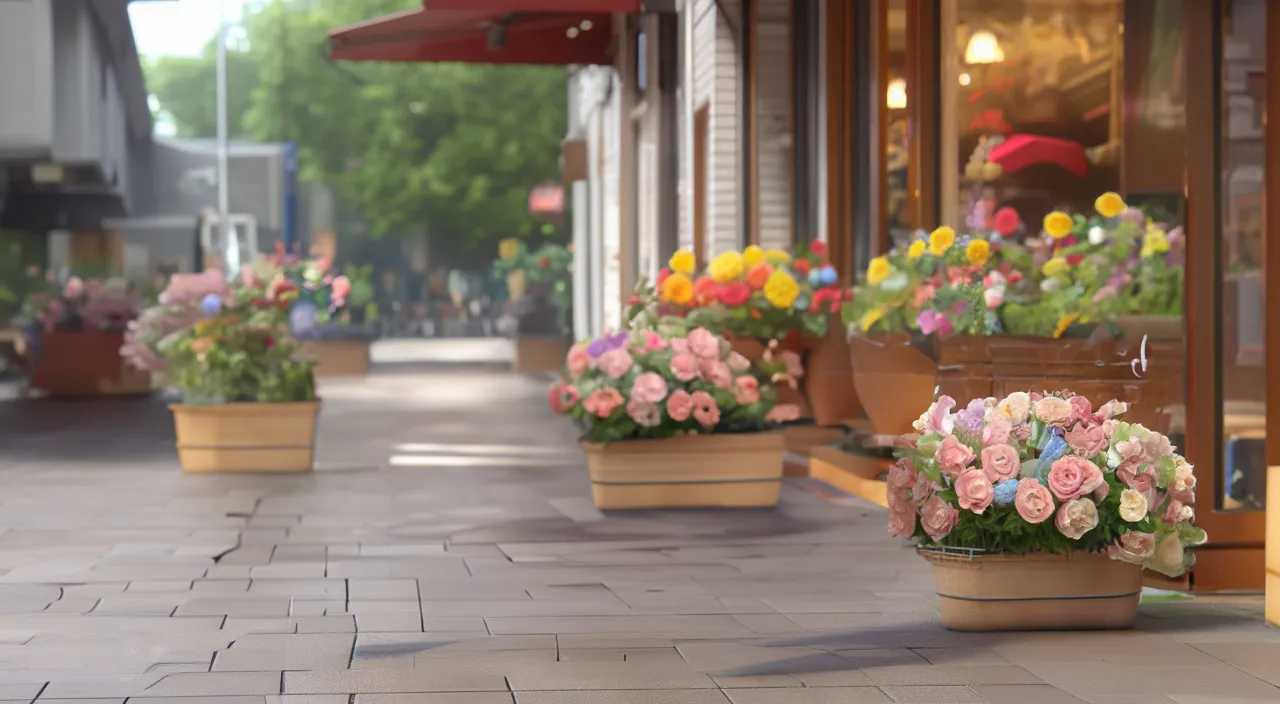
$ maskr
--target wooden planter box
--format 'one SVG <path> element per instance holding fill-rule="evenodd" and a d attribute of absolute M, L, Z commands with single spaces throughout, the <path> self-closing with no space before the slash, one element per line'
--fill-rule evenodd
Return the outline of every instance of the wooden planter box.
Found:
<path fill-rule="evenodd" d="M 564 367 L 568 346 L 563 335 L 534 336 L 528 335 L 516 335 L 515 348 L 514 371 L 518 373 L 535 373 L 559 371 Z"/>
<path fill-rule="evenodd" d="M 316 361 L 315 374 L 316 378 L 361 377 L 367 375 L 370 365 L 370 354 L 371 342 L 367 340 L 335 340 L 310 341 L 305 343 L 306 354 Z"/>
<path fill-rule="evenodd" d="M 714 507 L 772 507 L 778 504 L 783 473 L 784 440 L 780 432 L 718 435 L 694 435 L 655 440 L 630 440 L 602 445 L 582 443 L 587 458 L 595 505 L 601 509 L 636 509 Z"/>
<path fill-rule="evenodd" d="M 152 390 L 151 373 L 140 371 L 125 363 L 118 353 L 124 342 L 123 333 L 92 332 L 47 332 L 41 339 L 36 366 L 31 375 L 32 386 L 45 392 L 52 397 L 140 396 L 150 394 Z"/>
<path fill-rule="evenodd" d="M 283 473 L 310 472 L 313 465 L 317 418 L 320 407 L 320 401 L 293 403 L 241 403 L 209 406 L 176 404 L 170 406 L 174 416 L 178 455 L 183 471 L 190 473 L 243 472 Z"/>
<path fill-rule="evenodd" d="M 913 432 L 912 424 L 931 404 L 936 392 L 954 397 L 961 407 L 976 398 L 992 396 L 992 361 L 986 346 L 990 338 L 959 336 L 936 342 L 935 356 L 931 356 L 915 346 L 908 335 L 853 336 L 848 342 L 854 385 L 876 434 L 897 435 Z"/>
<path fill-rule="evenodd" d="M 1113 560 L 1101 553 L 1076 553 L 1065 556 L 1040 554 L 1024 556 L 1002 555 L 979 555 L 971 557 L 921 550 L 920 554 L 932 564 L 943 622 L 947 629 L 959 631 L 1096 630 L 1125 629 L 1132 627 L 1140 599 L 1143 576 L 1142 567 Z"/>

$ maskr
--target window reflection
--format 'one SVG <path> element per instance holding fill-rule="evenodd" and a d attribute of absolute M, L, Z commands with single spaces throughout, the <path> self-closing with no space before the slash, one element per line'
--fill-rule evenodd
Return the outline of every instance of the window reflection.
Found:
<path fill-rule="evenodd" d="M 1223 18 L 1221 81 L 1222 85 L 1220 207 L 1224 254 L 1223 336 L 1222 345 L 1223 387 L 1224 490 L 1220 508 L 1226 510 L 1262 510 L 1265 506 L 1265 456 L 1263 261 L 1264 95 L 1267 0 L 1233 0 Z"/>
<path fill-rule="evenodd" d="M 1055 208 L 1088 213 L 1098 193 L 1120 190 L 1119 148 L 1123 76 L 1121 0 L 1075 3 L 1005 0 L 958 0 L 944 11 L 943 131 L 943 220 L 971 231 L 992 231 L 994 212 L 1007 205 L 1017 210 L 1023 222 L 1036 223 Z"/>
<path fill-rule="evenodd" d="M 907 109 L 908 87 L 906 72 L 907 31 L 906 26 L 906 0 L 891 0 L 888 4 L 888 30 L 889 38 L 887 90 L 884 96 L 888 117 L 886 152 L 886 217 L 891 244 L 909 241 L 913 228 L 909 211 L 909 187 L 908 166 L 909 162 Z"/>

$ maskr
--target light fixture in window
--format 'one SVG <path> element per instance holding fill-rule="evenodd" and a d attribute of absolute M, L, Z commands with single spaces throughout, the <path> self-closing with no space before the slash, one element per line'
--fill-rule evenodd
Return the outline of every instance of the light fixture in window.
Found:
<path fill-rule="evenodd" d="M 965 86 L 970 85 L 971 81 L 971 76 L 967 73 L 961 73 L 958 78 L 960 85 Z"/>
<path fill-rule="evenodd" d="M 582 31 L 590 31 L 593 27 L 593 22 L 590 20 L 584 20 L 580 23 L 580 27 Z"/>
<path fill-rule="evenodd" d="M 887 89 L 886 100 L 886 104 L 889 109 L 902 109 L 906 108 L 907 104 L 906 81 L 901 78 L 895 78 L 889 82 Z"/>
<path fill-rule="evenodd" d="M 972 65 L 979 64 L 990 64 L 1003 62 L 1005 58 L 1004 52 L 995 34 L 988 30 L 977 30 L 971 35 L 965 50 L 964 59 L 966 64 Z"/>
<path fill-rule="evenodd" d="M 580 31 L 577 27 L 569 27 L 566 31 L 566 36 L 569 38 L 575 38 L 579 35 Z"/>

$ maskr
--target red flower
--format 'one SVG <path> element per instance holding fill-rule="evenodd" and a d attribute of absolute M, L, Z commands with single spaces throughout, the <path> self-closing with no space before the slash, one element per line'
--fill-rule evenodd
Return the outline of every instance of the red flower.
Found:
<path fill-rule="evenodd" d="M 796 272 L 804 276 L 808 276 L 811 269 L 811 265 L 809 261 L 804 259 L 798 259 L 794 261 L 794 267 Z"/>
<path fill-rule="evenodd" d="M 548 268 L 550 263 L 549 258 L 543 257 L 538 260 L 538 266 L 541 268 Z"/>
<path fill-rule="evenodd" d="M 1069 235 L 1063 239 L 1060 246 L 1063 247 L 1070 247 L 1076 245 L 1078 242 L 1078 238 L 1074 235 Z"/>
<path fill-rule="evenodd" d="M 662 268 L 659 272 L 657 278 L 656 285 L 660 288 L 666 280 L 671 274 L 670 269 L 666 268 Z"/>
<path fill-rule="evenodd" d="M 750 288 L 744 283 L 735 281 L 721 286 L 719 290 L 719 300 L 729 306 L 740 306 L 745 304 L 749 300 L 751 293 Z"/>
<path fill-rule="evenodd" d="M 815 241 L 811 242 L 808 247 L 810 252 L 818 256 L 825 256 L 827 252 L 827 247 L 826 243 L 816 239 Z"/>
<path fill-rule="evenodd" d="M 1000 209 L 995 213 L 994 220 L 994 229 L 1003 236 L 1007 236 L 1015 232 L 1021 226 L 1021 220 L 1019 215 L 1015 209 L 1006 206 Z"/>
<path fill-rule="evenodd" d="M 276 343 L 273 337 L 267 337 L 265 340 L 265 344 L 267 348 L 271 348 L 275 346 Z"/>
<path fill-rule="evenodd" d="M 640 297 L 632 295 L 629 300 L 629 305 L 633 306 L 638 305 L 642 302 Z"/>
<path fill-rule="evenodd" d="M 694 302 L 699 305 L 706 306 L 714 304 L 718 301 L 720 290 L 719 284 L 709 277 L 704 277 L 695 281 L 694 286 Z"/>
<path fill-rule="evenodd" d="M 549 404 L 552 410 L 557 414 L 563 413 L 563 399 L 561 389 L 561 385 L 558 381 L 548 389 L 547 396 Z"/>
<path fill-rule="evenodd" d="M 1074 255 L 1068 255 L 1066 258 L 1067 262 L 1072 266 L 1075 266 L 1081 263 L 1085 259 L 1085 255 L 1079 254 Z"/>

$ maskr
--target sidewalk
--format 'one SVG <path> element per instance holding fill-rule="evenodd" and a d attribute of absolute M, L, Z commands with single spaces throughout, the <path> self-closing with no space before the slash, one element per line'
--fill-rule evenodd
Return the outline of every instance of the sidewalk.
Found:
<path fill-rule="evenodd" d="M 1263 625 L 1260 597 L 1239 597 L 1144 605 L 1137 630 L 1121 633 L 972 635 L 947 632 L 938 624 L 929 569 L 908 547 L 886 536 L 882 509 L 803 481 L 789 484 L 778 511 L 645 512 L 604 516 L 593 508 L 573 429 L 546 409 L 544 381 L 503 372 L 497 342 L 451 343 L 426 364 L 409 348 L 380 347 L 376 358 L 386 363 L 365 381 L 326 383 L 318 471 L 304 477 L 182 476 L 173 457 L 171 424 L 160 402 L 73 404 L 0 402 L 0 701 L 71 700 L 269 704 L 390 704 L 856 704 L 864 702 L 1190 704 L 1280 702 L 1280 632 Z M 489 363 L 453 366 L 442 358 Z"/>

